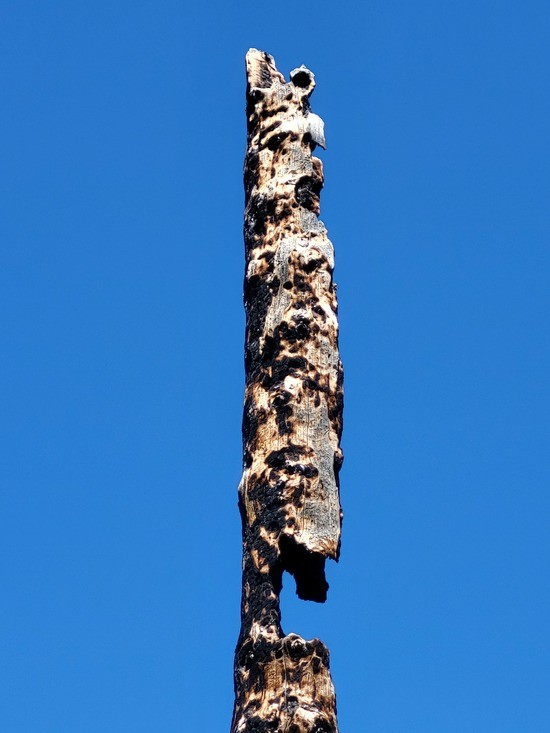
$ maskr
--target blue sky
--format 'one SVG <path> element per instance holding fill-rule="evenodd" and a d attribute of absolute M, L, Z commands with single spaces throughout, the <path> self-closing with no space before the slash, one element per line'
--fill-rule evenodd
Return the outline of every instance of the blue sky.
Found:
<path fill-rule="evenodd" d="M 329 601 L 322 606 L 298 601 L 289 582 L 282 592 L 284 630 L 321 638 L 330 646 L 342 733 L 547 733 L 550 729 L 549 519 L 549 150 L 550 6 L 545 2 L 442 0 L 292 3 L 78 2 L 2 2 L 0 290 L 2 305 L 0 558 L 0 728 L 7 733 L 215 733 L 229 729 L 232 701 L 232 656 L 239 626 L 240 526 L 235 498 L 240 474 L 243 328 L 242 163 L 245 139 L 243 56 L 250 45 L 270 51 L 284 73 L 304 62 L 317 76 L 312 109 L 325 119 L 327 136 L 322 216 L 336 249 L 346 396 L 342 499 L 345 515 L 341 563 L 329 566 Z"/>

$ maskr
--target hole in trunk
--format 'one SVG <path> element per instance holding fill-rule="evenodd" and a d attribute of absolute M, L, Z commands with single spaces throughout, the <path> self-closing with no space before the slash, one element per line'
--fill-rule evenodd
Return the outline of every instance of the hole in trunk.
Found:
<path fill-rule="evenodd" d="M 280 554 L 280 560 L 282 568 L 294 576 L 296 584 L 296 590 L 298 597 L 304 600 L 310 600 L 321 603 L 325 602 L 327 597 L 328 584 L 325 577 L 325 564 L 326 558 L 320 553 L 311 552 L 287 535 L 282 535 L 279 540 Z"/>

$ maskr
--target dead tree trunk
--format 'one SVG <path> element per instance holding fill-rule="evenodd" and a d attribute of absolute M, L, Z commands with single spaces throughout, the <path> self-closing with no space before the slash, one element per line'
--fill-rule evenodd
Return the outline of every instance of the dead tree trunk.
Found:
<path fill-rule="evenodd" d="M 251 48 L 246 57 L 248 137 L 244 176 L 246 201 L 244 230 L 246 259 L 244 298 L 247 318 L 245 353 L 246 386 L 243 425 L 244 469 L 238 495 L 243 527 L 243 579 L 240 634 L 236 651 L 234 677 L 236 698 L 231 733 L 337 733 L 336 708 L 327 647 L 317 639 L 310 641 L 282 632 L 279 598 L 284 570 L 294 575 L 299 598 L 324 602 L 327 591 L 324 568 L 326 558 L 338 559 L 341 527 L 338 474 L 343 459 L 340 444 L 343 399 L 341 363 L 338 352 L 337 302 L 333 280 L 333 249 L 319 215 L 319 194 L 323 184 L 322 162 L 311 154 L 317 145 L 325 146 L 322 120 L 310 111 L 309 98 L 314 88 L 314 75 L 305 66 L 292 71 L 288 84 L 276 68 L 273 57 Z"/>

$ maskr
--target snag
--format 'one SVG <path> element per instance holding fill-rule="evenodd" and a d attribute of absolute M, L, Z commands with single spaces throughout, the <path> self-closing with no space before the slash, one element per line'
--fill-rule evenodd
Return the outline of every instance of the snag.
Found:
<path fill-rule="evenodd" d="M 337 733 L 335 694 L 329 671 L 329 652 L 320 640 L 307 641 L 282 631 L 279 598 L 284 570 L 294 575 L 298 597 L 324 603 L 328 588 L 324 568 L 326 559 L 339 559 L 341 520 L 338 474 L 343 460 L 340 446 L 343 400 L 343 374 L 338 349 L 337 301 L 333 280 L 334 250 L 319 216 L 319 195 L 323 185 L 323 164 L 313 153 L 317 145 L 325 147 L 324 122 L 310 111 L 309 98 L 315 86 L 314 74 L 303 66 L 291 72 L 287 83 L 270 55 L 252 48 L 246 55 L 248 132 L 244 174 L 245 194 L 244 232 L 246 263 L 244 298 L 246 313 L 245 367 L 246 379 L 243 425 L 243 474 L 238 492 L 243 531 L 243 580 L 240 635 L 235 656 L 235 705 L 231 733 Z"/>

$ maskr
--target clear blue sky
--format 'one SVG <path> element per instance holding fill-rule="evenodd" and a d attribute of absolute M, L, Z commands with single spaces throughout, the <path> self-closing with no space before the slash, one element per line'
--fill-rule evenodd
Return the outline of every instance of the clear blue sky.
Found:
<path fill-rule="evenodd" d="M 282 599 L 284 629 L 322 638 L 331 649 L 342 733 L 548 733 L 550 729 L 550 612 L 549 254 L 550 4 L 537 0 L 298 2 L 55 1 L 4 0 L 1 5 L 1 177 L 1 476 L 0 729 L 6 733 L 215 733 L 228 730 L 232 704 L 232 656 L 239 625 L 240 529 L 235 493 L 239 479 L 243 328 L 242 162 L 245 139 L 243 58 L 250 45 L 270 51 L 284 73 L 304 62 L 317 74 L 313 108 L 326 122 L 327 140 L 322 216 L 336 249 L 346 396 L 342 498 L 345 516 L 341 564 L 329 567 L 329 602 L 323 606 L 299 602 L 287 582 Z"/>

